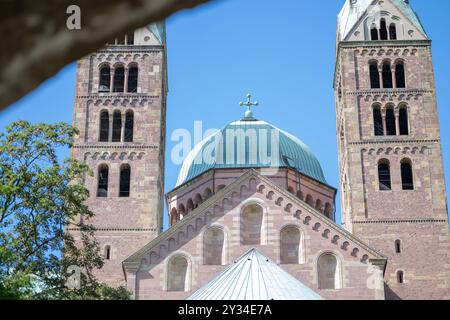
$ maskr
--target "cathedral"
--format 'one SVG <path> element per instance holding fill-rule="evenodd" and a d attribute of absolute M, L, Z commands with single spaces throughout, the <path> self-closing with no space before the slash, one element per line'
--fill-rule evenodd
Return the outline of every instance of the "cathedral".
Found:
<path fill-rule="evenodd" d="M 240 104 L 248 108 L 245 114 L 197 144 L 184 160 L 175 185 L 165 194 L 164 175 L 166 135 L 166 100 L 168 91 L 165 23 L 155 23 L 110 42 L 102 49 L 78 61 L 73 121 L 79 132 L 72 150 L 72 157 L 88 164 L 95 174 L 84 179 L 91 196 L 86 203 L 96 215 L 91 219 L 106 265 L 95 274 L 99 280 L 114 286 L 125 285 L 135 299 L 241 300 L 402 299 L 450 299 L 450 234 L 430 38 L 407 0 L 347 0 L 338 16 L 334 85 L 340 186 L 331 186 L 324 175 L 319 161 L 309 147 L 293 135 L 259 118 L 252 110 L 254 103 L 250 95 Z M 335 218 L 335 198 L 340 192 L 342 224 L 337 224 Z M 163 231 L 163 218 L 166 213 L 171 227 Z M 69 229 L 76 239 L 79 230 Z"/>

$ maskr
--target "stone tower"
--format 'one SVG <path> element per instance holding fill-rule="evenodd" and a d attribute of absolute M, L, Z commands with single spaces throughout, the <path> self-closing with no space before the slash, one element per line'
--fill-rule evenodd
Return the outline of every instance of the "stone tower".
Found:
<path fill-rule="evenodd" d="M 163 225 L 163 200 L 166 102 L 167 88 L 167 74 L 165 28 L 164 23 L 157 23 L 116 39 L 97 52 L 83 58 L 77 64 L 76 94 L 73 118 L 74 125 L 80 130 L 72 150 L 72 156 L 88 164 L 94 173 L 93 177 L 86 177 L 85 183 L 90 192 L 90 197 L 87 204 L 96 215 L 91 221 L 97 229 L 96 237 L 99 242 L 106 264 L 97 276 L 100 280 L 112 285 L 124 284 L 122 261 L 160 233 Z"/>
<path fill-rule="evenodd" d="M 445 184 L 430 40 L 424 30 L 417 15 L 406 0 L 347 0 L 338 18 L 335 81 L 334 85 L 336 105 L 342 218 L 343 226 L 389 258 L 385 273 L 385 293 L 387 299 L 450 299 L 450 247 Z"/>

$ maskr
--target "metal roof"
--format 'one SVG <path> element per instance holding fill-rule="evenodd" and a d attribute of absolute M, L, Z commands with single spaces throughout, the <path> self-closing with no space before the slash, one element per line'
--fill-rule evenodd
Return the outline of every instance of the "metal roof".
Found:
<path fill-rule="evenodd" d="M 351 0 L 346 0 L 346 1 L 341 11 L 338 16 L 338 20 L 339 40 L 342 40 L 346 38 L 352 29 L 359 20 L 361 16 L 363 16 L 367 10 L 375 1 L 373 0 L 359 0 L 352 4 L 351 5 Z M 403 0 L 391 0 L 396 7 L 424 34 L 425 34 L 424 28 L 418 16 L 411 7 L 407 1 Z"/>
<path fill-rule="evenodd" d="M 176 187 L 185 183 L 211 169 L 238 168 L 270 168 L 287 167 L 292 168 L 322 183 L 327 184 L 320 163 L 308 146 L 294 136 L 264 121 L 259 121 L 252 118 L 245 118 L 239 121 L 232 122 L 219 131 L 197 144 L 184 161 L 177 180 Z"/>
<path fill-rule="evenodd" d="M 164 44 L 165 42 L 165 25 L 164 21 L 158 21 L 160 22 L 156 22 L 149 25 L 147 27 L 155 36 L 161 44 Z"/>
<path fill-rule="evenodd" d="M 252 248 L 209 283 L 187 298 L 189 300 L 322 300 L 323 298 L 288 273 L 275 263 L 267 258 L 254 248 Z"/>

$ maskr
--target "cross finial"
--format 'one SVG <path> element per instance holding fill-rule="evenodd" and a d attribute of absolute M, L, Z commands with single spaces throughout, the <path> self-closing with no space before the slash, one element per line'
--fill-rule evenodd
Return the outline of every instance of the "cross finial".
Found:
<path fill-rule="evenodd" d="M 247 110 L 245 114 L 245 118 L 248 119 L 252 119 L 253 117 L 253 115 L 251 109 L 252 106 L 258 106 L 259 104 L 257 101 L 253 102 L 251 102 L 251 94 L 247 94 L 247 98 L 246 102 L 240 102 L 240 106 L 246 106 L 247 108 Z"/>

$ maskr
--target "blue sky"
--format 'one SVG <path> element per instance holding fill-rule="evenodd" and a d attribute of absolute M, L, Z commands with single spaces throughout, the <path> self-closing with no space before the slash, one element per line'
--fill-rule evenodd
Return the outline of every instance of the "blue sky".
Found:
<path fill-rule="evenodd" d="M 180 166 L 170 163 L 170 150 L 177 143 L 170 141 L 171 132 L 179 127 L 194 131 L 194 121 L 202 121 L 204 129 L 219 128 L 242 117 L 244 110 L 238 105 L 248 91 L 262 104 L 254 109 L 255 116 L 295 135 L 309 145 L 321 162 L 327 180 L 332 186 L 339 187 L 335 126 L 334 95 L 332 87 L 334 64 L 336 17 L 345 0 L 331 1 L 281 0 L 275 6 L 272 0 L 219 0 L 195 10 L 178 13 L 167 21 L 169 84 L 167 123 L 166 190 L 172 189 L 175 184 Z M 447 14 L 450 10 L 450 1 L 412 0 L 412 6 L 418 12 L 428 34 L 433 39 L 433 53 L 446 177 L 450 178 L 450 128 L 447 124 L 450 119 L 450 112 L 447 107 L 450 102 L 450 60 L 447 55 L 450 49 L 446 28 Z M 61 121 L 71 122 L 75 85 L 75 67 L 73 63 L 0 115 L 0 130 L 13 121 L 23 119 L 33 122 L 43 122 L 52 123 Z M 69 156 L 68 150 L 62 154 Z"/>

